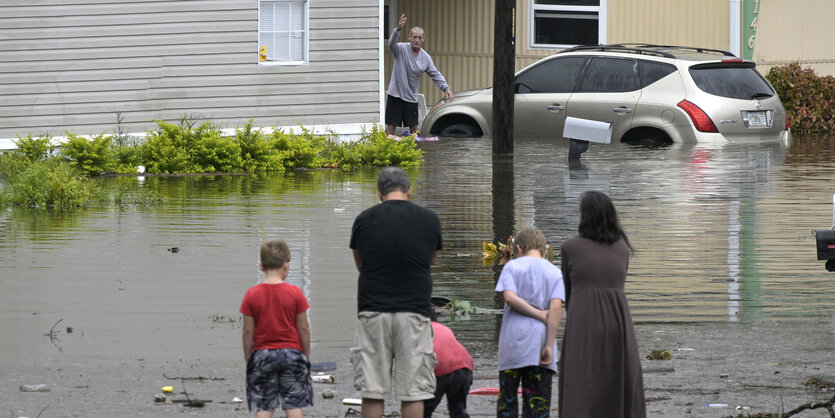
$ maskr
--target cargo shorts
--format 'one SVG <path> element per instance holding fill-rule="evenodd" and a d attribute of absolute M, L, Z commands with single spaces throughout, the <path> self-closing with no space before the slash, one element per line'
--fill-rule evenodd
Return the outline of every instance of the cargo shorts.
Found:
<path fill-rule="evenodd" d="M 296 349 L 263 349 L 254 352 L 247 366 L 247 391 L 248 403 L 250 411 L 263 411 L 281 409 L 293 409 L 313 406 L 313 392 L 309 368 L 311 364 L 302 352 Z"/>
<path fill-rule="evenodd" d="M 384 400 L 392 387 L 392 375 L 396 397 L 401 401 L 418 401 L 434 398 L 436 379 L 434 373 L 436 359 L 433 349 L 433 333 L 430 319 L 420 314 L 408 312 L 375 312 L 363 311 L 358 314 L 359 322 L 355 337 L 355 347 L 351 348 L 351 361 L 354 371 L 354 388 L 360 392 L 363 398 Z"/>

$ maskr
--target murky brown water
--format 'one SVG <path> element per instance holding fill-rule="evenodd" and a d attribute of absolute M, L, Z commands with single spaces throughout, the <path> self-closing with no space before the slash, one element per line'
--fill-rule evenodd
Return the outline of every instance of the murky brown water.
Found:
<path fill-rule="evenodd" d="M 785 321 L 801 325 L 805 321 L 835 321 L 835 273 L 828 273 L 817 259 L 811 230 L 829 228 L 833 221 L 832 196 L 835 190 L 835 141 L 796 141 L 790 148 L 775 144 L 649 148 L 619 145 L 591 145 L 580 166 L 568 168 L 565 142 L 551 139 L 517 141 L 513 162 L 492 162 L 490 141 L 462 139 L 423 144 L 427 162 L 412 173 L 416 202 L 438 211 L 443 224 L 445 248 L 434 271 L 435 294 L 467 300 L 476 307 L 500 308 L 493 291 L 497 268 L 481 266 L 480 245 L 531 223 L 543 230 L 549 242 L 556 245 L 575 234 L 577 201 L 584 190 L 595 189 L 611 194 L 637 252 L 631 261 L 627 290 L 636 322 L 720 322 Z M 351 222 L 360 211 L 375 203 L 375 169 L 352 172 L 309 172 L 286 175 L 245 177 L 119 178 L 105 180 L 114 188 L 120 183 L 157 190 L 170 199 L 162 208 L 97 207 L 67 215 L 16 209 L 0 212 L 0 366 L 33 362 L 58 356 L 83 363 L 92 359 L 106 363 L 139 358 L 210 358 L 226 352 L 237 360 L 240 348 L 237 310 L 244 291 L 258 281 L 258 246 L 265 240 L 279 238 L 289 242 L 293 255 L 291 281 L 303 288 L 310 301 L 314 349 L 346 353 L 354 335 L 356 273 L 348 245 Z M 453 328 L 465 344 L 491 348 L 498 337 L 499 316 L 487 314 L 456 321 Z M 60 340 L 52 341 L 43 335 L 59 320 Z"/>

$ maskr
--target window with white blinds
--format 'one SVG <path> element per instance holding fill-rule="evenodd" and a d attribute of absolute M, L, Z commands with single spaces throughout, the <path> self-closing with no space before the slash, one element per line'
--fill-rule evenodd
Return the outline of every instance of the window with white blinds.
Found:
<path fill-rule="evenodd" d="M 261 56 L 258 63 L 289 64 L 305 64 L 308 60 L 308 0 L 260 0 L 259 5 L 259 52 Z"/>

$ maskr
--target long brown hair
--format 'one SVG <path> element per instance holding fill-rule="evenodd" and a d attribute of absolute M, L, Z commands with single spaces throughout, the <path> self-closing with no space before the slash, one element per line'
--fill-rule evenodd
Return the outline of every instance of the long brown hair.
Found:
<path fill-rule="evenodd" d="M 634 250 L 619 222 L 616 209 L 608 196 L 602 192 L 591 190 L 583 193 L 580 204 L 580 221 L 578 227 L 579 235 L 592 240 L 611 244 L 622 238 L 632 252 Z"/>

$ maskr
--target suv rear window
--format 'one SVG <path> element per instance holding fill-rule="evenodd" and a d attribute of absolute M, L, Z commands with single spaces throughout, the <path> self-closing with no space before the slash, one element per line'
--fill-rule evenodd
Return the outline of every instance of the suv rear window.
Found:
<path fill-rule="evenodd" d="M 749 99 L 770 97 L 776 94 L 765 79 L 753 68 L 749 66 L 742 66 L 716 65 L 706 65 L 692 66 L 689 71 L 696 85 L 702 90 L 710 94 L 725 97 L 739 99 Z"/>
<path fill-rule="evenodd" d="M 638 69 L 641 81 L 642 89 L 669 75 L 676 71 L 676 67 L 670 64 L 663 63 L 643 60 L 638 60 Z"/>

